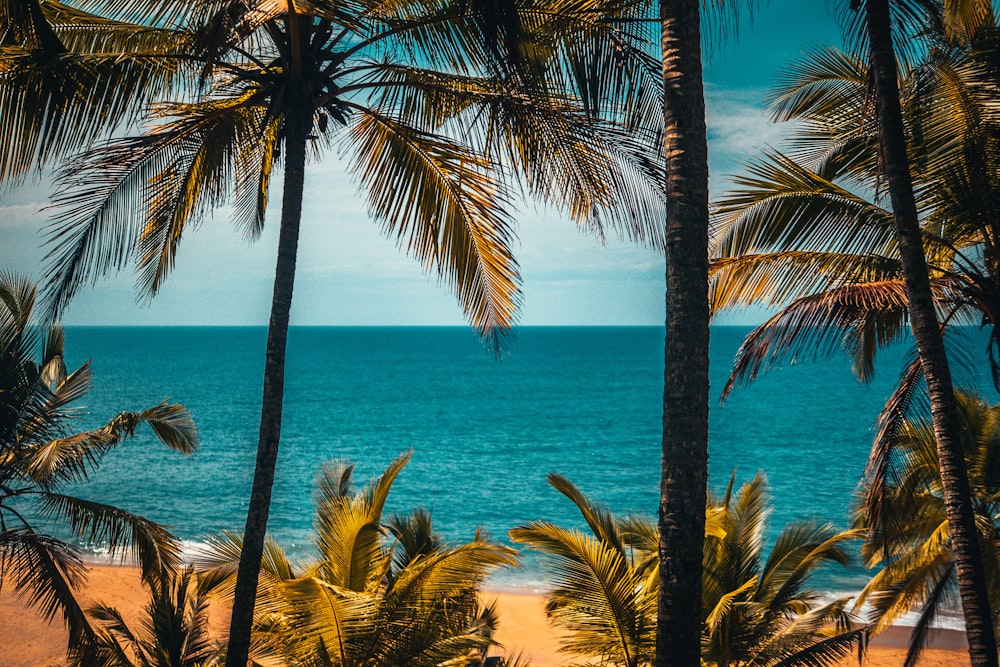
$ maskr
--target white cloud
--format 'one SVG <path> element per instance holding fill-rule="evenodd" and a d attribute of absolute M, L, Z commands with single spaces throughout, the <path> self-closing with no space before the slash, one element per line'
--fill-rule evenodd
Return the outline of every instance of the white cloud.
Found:
<path fill-rule="evenodd" d="M 708 127 L 710 164 L 713 184 L 724 185 L 726 177 L 741 170 L 743 162 L 759 154 L 762 149 L 768 147 L 779 148 L 793 129 L 792 123 L 773 123 L 768 115 L 763 102 L 766 91 L 754 89 L 722 89 L 715 87 L 706 87 L 706 118 Z"/>

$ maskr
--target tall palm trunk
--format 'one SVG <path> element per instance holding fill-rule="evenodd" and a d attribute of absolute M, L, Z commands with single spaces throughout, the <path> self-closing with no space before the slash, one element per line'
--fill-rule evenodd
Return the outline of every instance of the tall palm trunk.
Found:
<path fill-rule="evenodd" d="M 708 280 L 708 184 L 707 144 L 701 58 L 699 0 L 660 0 L 662 35 L 667 202 L 666 241 L 666 325 L 659 542 L 660 555 L 656 662 L 657 667 L 699 667 L 700 659 L 702 559 L 707 491 L 708 424 L 708 341 L 709 337 Z"/>
<path fill-rule="evenodd" d="M 934 307 L 909 168 L 896 74 L 896 64 L 892 40 L 888 0 L 867 0 L 866 7 L 871 64 L 875 79 L 880 138 L 906 285 L 909 317 L 921 360 L 931 405 L 953 559 L 955 563 L 965 620 L 971 662 L 974 667 L 997 666 L 997 652 L 968 478 L 961 448 L 960 425 L 954 397 L 949 367 Z"/>
<path fill-rule="evenodd" d="M 255 470 L 235 591 L 226 664 L 230 667 L 245 667 L 248 660 L 251 628 L 280 437 L 283 402 L 286 343 L 293 290 L 304 187 L 306 143 L 308 121 L 294 118 L 290 115 L 286 130 L 283 196 L 275 277 L 267 341 L 259 438 Z"/>

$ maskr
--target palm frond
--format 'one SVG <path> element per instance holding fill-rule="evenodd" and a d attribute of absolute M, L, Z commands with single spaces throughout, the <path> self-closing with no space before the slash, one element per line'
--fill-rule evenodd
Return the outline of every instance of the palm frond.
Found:
<path fill-rule="evenodd" d="M 147 104 L 182 87 L 183 73 L 182 61 L 168 56 L 169 52 L 183 52 L 186 45 L 177 35 L 161 36 L 165 42 L 158 52 L 134 55 L 128 50 L 89 54 L 84 52 L 41 53 L 24 48 L 6 47 L 0 50 L 0 103 L 5 111 L 0 120 L 0 138 L 4 139 L 0 157 L 0 181 L 17 182 L 26 175 L 67 157 L 105 137 L 115 128 L 133 123 Z"/>
<path fill-rule="evenodd" d="M 899 277 L 901 268 L 898 259 L 877 255 L 865 255 L 820 251 L 786 251 L 746 254 L 736 257 L 720 257 L 710 263 L 710 305 L 714 313 L 731 308 L 749 305 L 782 306 L 796 299 L 824 292 L 843 285 L 892 280 Z"/>
<path fill-rule="evenodd" d="M 95 468 L 106 453 L 121 443 L 123 439 L 133 437 L 138 426 L 147 423 L 158 438 L 169 447 L 184 453 L 192 453 L 197 447 L 197 431 L 191 416 L 183 406 L 165 402 L 141 412 L 122 412 L 101 428 L 72 435 L 45 443 L 33 448 L 26 463 L 25 473 L 37 484 L 46 488 L 56 483 L 85 480 L 89 469 Z M 75 393 L 79 394 L 82 390 L 78 387 Z"/>
<path fill-rule="evenodd" d="M 180 562 L 178 541 L 167 529 L 147 519 L 110 505 L 48 491 L 40 494 L 40 507 L 46 515 L 66 522 L 73 534 L 88 543 L 106 545 L 110 553 L 117 555 L 124 551 L 138 562 L 144 578 L 155 579 L 161 572 L 178 569 Z"/>
<path fill-rule="evenodd" d="M 873 361 L 876 350 L 897 341 L 905 330 L 906 296 L 902 281 L 895 280 L 843 286 L 818 294 L 800 298 L 758 327 L 747 336 L 737 353 L 732 372 L 722 392 L 723 399 L 736 387 L 747 384 L 760 374 L 785 362 L 809 354 L 822 359 L 842 349 L 853 358 L 853 370 L 860 379 L 868 379 L 873 371 Z"/>
<path fill-rule="evenodd" d="M 748 164 L 748 174 L 733 178 L 735 187 L 716 203 L 713 213 L 713 249 L 715 257 L 738 257 L 747 253 L 785 250 L 816 251 L 892 256 L 895 244 L 891 213 L 838 185 L 834 180 L 838 174 L 820 174 L 777 152 L 766 152 L 763 158 Z"/>
<path fill-rule="evenodd" d="M 512 540 L 542 551 L 552 559 L 553 589 L 549 595 L 547 612 L 556 624 L 573 632 L 562 643 L 562 651 L 589 656 L 613 656 L 624 665 L 637 665 L 650 658 L 651 638 L 655 631 L 655 598 L 629 569 L 625 554 L 593 537 L 542 522 L 534 522 L 508 531 Z"/>
<path fill-rule="evenodd" d="M 0 582 L 11 577 L 16 590 L 30 606 L 37 608 L 44 618 L 50 620 L 58 613 L 62 615 L 70 634 L 70 647 L 81 656 L 86 656 L 93 637 L 93 631 L 76 597 L 76 590 L 85 579 L 86 570 L 76 549 L 70 545 L 55 538 L 37 533 L 27 527 L 0 531 Z"/>
<path fill-rule="evenodd" d="M 178 119 L 142 136 L 119 139 L 78 156 L 58 173 L 59 189 L 52 199 L 58 212 L 47 230 L 48 259 L 46 292 L 53 313 L 58 314 L 81 287 L 116 269 L 123 269 L 134 259 L 141 272 L 138 285 L 142 293 L 154 293 L 173 264 L 177 244 L 185 228 L 225 200 L 233 183 L 254 179 L 251 174 L 236 173 L 237 167 L 263 168 L 263 162 L 239 158 L 253 151 L 252 144 L 260 118 L 248 96 L 197 105 L 172 105 L 161 108 L 161 113 L 178 115 Z"/>
<path fill-rule="evenodd" d="M 877 419 L 877 431 L 866 466 L 864 478 L 867 491 L 865 502 L 866 524 L 868 528 L 868 541 L 873 544 L 880 544 L 885 548 L 886 519 L 884 507 L 889 486 L 893 481 L 891 467 L 892 455 L 907 418 L 923 378 L 922 364 L 919 357 L 914 357 L 906 366 L 896 387 Z"/>
<path fill-rule="evenodd" d="M 510 249 L 513 239 L 513 228 L 508 211 L 509 197 L 500 183 L 488 174 L 495 166 L 443 137 L 426 134 L 394 119 L 363 110 L 351 130 L 354 164 L 367 188 L 371 213 L 399 243 L 429 268 L 436 268 L 440 279 L 450 282 L 469 320 L 498 352 L 513 323 L 520 297 L 517 266 Z"/>
<path fill-rule="evenodd" d="M 950 585 L 955 585 L 948 577 L 942 577 L 930 591 L 923 603 L 923 607 L 915 624 L 912 629 L 908 643 L 907 652 L 903 667 L 915 667 L 922 651 L 926 645 L 929 638 L 929 633 L 933 622 L 942 605 L 943 598 Z"/>
<path fill-rule="evenodd" d="M 242 535 L 231 531 L 223 531 L 220 535 L 208 535 L 206 546 L 193 557 L 192 562 L 199 575 L 199 586 L 203 593 L 216 595 L 224 600 L 232 600 L 238 566 L 243 546 Z M 258 592 L 259 597 L 264 598 L 279 584 L 299 576 L 299 569 L 290 561 L 285 553 L 275 541 L 269 537 L 265 542 L 261 564 Z"/>

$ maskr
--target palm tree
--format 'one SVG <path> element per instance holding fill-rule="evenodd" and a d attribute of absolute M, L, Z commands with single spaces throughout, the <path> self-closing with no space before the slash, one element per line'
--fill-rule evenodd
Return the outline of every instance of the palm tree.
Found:
<path fill-rule="evenodd" d="M 49 520 L 63 527 L 73 538 L 106 546 L 112 554 L 131 553 L 140 563 L 145 581 L 153 582 L 161 572 L 178 564 L 178 543 L 165 528 L 120 508 L 63 492 L 65 485 L 82 482 L 99 466 L 102 458 L 145 423 L 166 446 L 188 454 L 197 447 L 197 432 L 189 414 L 181 405 L 164 403 L 140 412 L 122 412 L 100 428 L 75 433 L 79 409 L 73 405 L 85 396 L 90 387 L 91 373 L 89 362 L 69 374 L 65 366 L 63 330 L 57 327 L 44 329 L 32 324 L 36 293 L 34 285 L 26 278 L 0 273 L 0 585 L 9 581 L 24 599 L 49 619 L 61 612 L 70 632 L 69 655 L 84 664 L 90 657 L 95 635 L 75 595 L 87 576 L 77 545 L 62 536 L 50 535 L 39 527 L 40 520 Z M 41 360 L 33 357 L 40 346 Z"/>
<path fill-rule="evenodd" d="M 881 541 L 867 541 L 862 552 L 870 569 L 881 567 L 855 601 L 855 608 L 869 605 L 873 633 L 880 633 L 894 624 L 908 611 L 919 610 L 919 616 L 911 632 L 905 667 L 911 667 L 916 664 L 934 622 L 947 602 L 953 599 L 957 585 L 934 431 L 927 418 L 906 420 L 901 430 L 888 486 L 885 491 L 884 514 L 893 517 L 894 530 Z M 1000 608 L 1000 444 L 1000 406 L 990 406 L 977 397 L 959 392 L 956 398 L 963 429 L 961 443 L 972 490 L 978 536 L 992 608 Z M 855 512 L 857 526 L 867 529 L 868 519 L 864 504 L 860 502 Z M 994 636 L 1000 635 L 1000 617 L 994 615 L 991 626 Z"/>
<path fill-rule="evenodd" d="M 843 544 L 856 536 L 853 532 L 836 532 L 830 527 L 806 522 L 789 525 L 780 534 L 766 558 L 763 549 L 767 513 L 766 483 L 760 474 L 733 495 L 733 479 L 723 497 L 709 500 L 703 561 L 703 593 L 698 620 L 702 664 L 723 667 L 742 665 L 825 665 L 847 655 L 862 640 L 864 628 L 851 629 L 851 619 L 845 612 L 849 597 L 819 605 L 819 595 L 805 587 L 810 575 L 826 562 L 848 563 Z M 562 650 L 596 660 L 593 664 L 636 667 L 653 663 L 655 649 L 658 573 L 658 532 L 651 522 L 642 516 L 619 517 L 590 500 L 565 478 L 550 474 L 548 482 L 576 504 L 591 534 L 538 521 L 509 532 L 512 539 L 546 554 L 555 580 L 546 605 L 548 616 L 563 631 Z"/>
<path fill-rule="evenodd" d="M 7 148 L 0 174 L 17 177 L 34 165 L 58 159 L 118 125 L 141 120 L 144 133 L 100 144 L 65 164 L 56 200 L 62 211 L 52 227 L 48 290 L 57 313 L 86 282 L 135 260 L 142 294 L 154 295 L 169 271 L 184 232 L 231 196 L 235 220 L 249 238 L 257 238 L 263 225 L 273 165 L 283 163 L 282 209 L 265 367 L 258 451 L 232 622 L 229 665 L 244 665 L 281 428 L 285 350 L 294 279 L 307 158 L 335 146 L 347 153 L 367 195 L 370 212 L 391 236 L 453 288 L 471 323 L 499 351 L 514 319 L 519 301 L 517 265 L 512 255 L 514 182 L 600 231 L 606 222 L 639 239 L 659 239 L 653 223 L 659 199 L 645 172 L 655 159 L 633 155 L 637 144 L 626 133 L 593 122 L 594 108 L 583 108 L 563 89 L 547 94 L 548 75 L 586 87 L 564 64 L 567 49 L 589 54 L 605 65 L 636 47 L 627 33 L 596 51 L 586 47 L 610 29 L 578 18 L 571 25 L 590 24 L 590 34 L 567 43 L 556 40 L 529 41 L 549 21 L 564 35 L 566 19 L 528 1 L 521 5 L 413 0 L 393 4 L 368 0 L 346 5 L 326 1 L 233 0 L 87 4 L 89 11 L 46 0 L 4 4 L 0 88 Z M 642 93 L 642 85 L 623 85 L 622 94 Z"/>
<path fill-rule="evenodd" d="M 322 468 L 316 494 L 315 541 L 320 560 L 302 568 L 293 565 L 277 545 L 270 543 L 261 586 L 255 628 L 255 659 L 290 664 L 338 665 L 344 667 L 399 665 L 480 664 L 491 645 L 490 628 L 496 623 L 495 611 L 481 605 L 477 591 L 486 575 L 500 566 L 516 564 L 514 551 L 478 534 L 471 541 L 456 545 L 446 544 L 433 530 L 428 513 L 421 511 L 383 521 L 383 510 L 393 482 L 411 456 L 407 453 L 393 461 L 382 475 L 359 492 L 352 491 L 353 466 L 334 461 Z M 231 586 L 241 545 L 239 536 L 230 534 L 216 540 L 210 553 L 198 561 L 207 582 Z"/>
<path fill-rule="evenodd" d="M 920 359 L 933 419 L 950 537 L 964 613 L 971 663 L 976 667 L 998 665 L 997 646 L 992 630 L 990 606 L 969 483 L 961 447 L 959 415 L 955 404 L 949 365 L 935 310 L 907 154 L 905 133 L 897 81 L 897 66 L 893 43 L 888 0 L 865 0 L 866 26 L 875 93 L 881 155 L 887 180 L 906 291 L 907 310 Z"/>
<path fill-rule="evenodd" d="M 698 612 L 701 595 L 701 565 L 707 485 L 709 372 L 708 247 L 708 159 L 701 54 L 700 2 L 696 0 L 660 0 L 664 124 L 665 178 L 667 207 L 665 233 L 666 289 L 666 322 L 660 503 L 658 517 L 660 566 L 656 660 L 657 667 L 672 665 L 696 667 L 700 664 Z"/>
<path fill-rule="evenodd" d="M 143 611 L 144 615 L 138 628 L 130 628 L 123 616 L 116 608 L 100 603 L 87 610 L 90 617 L 97 621 L 95 651 L 98 667 L 203 667 L 220 663 L 217 647 L 208 632 L 208 591 L 201 587 L 191 567 L 178 572 L 166 571 L 150 586 L 150 599 Z"/>
<path fill-rule="evenodd" d="M 994 179 L 976 158 L 988 157 L 989 136 L 996 122 L 976 113 L 985 99 L 981 76 L 971 85 L 953 59 L 964 51 L 945 30 L 926 69 L 915 71 L 909 118 L 918 178 L 924 199 L 938 209 L 924 221 L 935 275 L 930 285 L 920 231 L 907 227 L 918 222 L 905 148 L 893 142 L 894 160 L 889 159 L 888 127 L 905 143 L 893 52 L 884 48 L 889 35 L 888 13 L 874 15 L 875 25 L 880 21 L 881 50 L 873 48 L 871 72 L 888 92 L 878 98 L 878 116 L 877 135 L 857 120 L 864 115 L 868 76 L 856 59 L 832 51 L 797 69 L 778 98 L 779 117 L 804 116 L 809 124 L 799 142 L 818 144 L 801 152 L 816 165 L 808 170 L 775 153 L 742 182 L 744 190 L 724 202 L 714 298 L 717 307 L 765 295 L 774 304 L 795 300 L 751 335 L 742 347 L 727 392 L 736 379 L 750 377 L 771 364 L 808 347 L 830 350 L 839 342 L 855 359 L 855 371 L 867 377 L 876 348 L 898 338 L 907 317 L 913 326 L 921 361 L 908 366 L 902 385 L 886 407 L 868 473 L 880 477 L 895 433 L 920 377 L 925 381 L 939 424 L 957 425 L 950 416 L 950 371 L 939 367 L 944 358 L 933 298 L 946 313 L 945 324 L 968 313 L 970 307 L 992 317 L 994 269 L 977 272 L 962 249 L 988 243 L 994 229 L 976 210 L 955 216 L 955 202 L 969 202 L 952 195 L 972 192 L 970 174 L 983 195 L 995 189 Z M 878 189 L 883 167 L 888 175 L 893 214 L 869 203 L 849 189 L 833 183 L 837 177 Z M 948 469 L 950 506 L 957 512 L 963 492 L 961 464 L 943 431 L 941 464 Z M 984 598 L 970 600 L 969 622 L 981 625 Z M 944 113 L 920 105 L 920 95 L 943 102 Z M 877 516 L 880 485 L 871 485 L 870 509 Z M 992 14 L 987 12 L 968 36 L 992 25 Z M 971 528 L 971 506 L 965 501 L 965 528 Z M 914 281 L 922 282 L 920 301 L 913 298 Z M 968 579 L 966 589 L 986 590 Z M 970 565 L 962 571 L 973 578 L 976 568 Z M 774 212 L 774 222 L 757 224 Z M 956 228 L 943 224 L 955 217 Z M 973 652 L 994 655 L 990 648 Z M 927 86 L 941 96 L 928 96 Z M 876 59 L 883 68 L 880 80 Z"/>

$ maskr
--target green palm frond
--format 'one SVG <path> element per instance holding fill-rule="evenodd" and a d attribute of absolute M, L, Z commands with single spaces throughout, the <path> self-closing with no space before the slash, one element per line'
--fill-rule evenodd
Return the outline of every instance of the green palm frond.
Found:
<path fill-rule="evenodd" d="M 713 312 L 754 304 L 761 304 L 771 307 L 781 306 L 797 299 L 831 290 L 841 285 L 887 281 L 899 278 L 901 268 L 897 259 L 883 256 L 819 251 L 786 251 L 746 254 L 736 257 L 726 257 L 712 261 L 710 268 L 710 304 Z"/>
<path fill-rule="evenodd" d="M 902 667 L 915 667 L 922 649 L 927 645 L 929 638 L 929 632 L 936 617 L 941 608 L 943 599 L 948 589 L 954 582 L 949 581 L 949 577 L 942 577 L 931 591 L 927 595 L 920 613 L 911 633 L 906 658 Z"/>
<path fill-rule="evenodd" d="M 95 648 L 103 667 L 201 667 L 215 663 L 216 647 L 208 633 L 208 610 L 206 598 L 201 595 L 193 571 L 189 567 L 181 572 L 168 574 L 150 587 L 150 596 L 137 629 L 131 629 L 117 609 L 100 603 L 88 609 L 88 614 L 97 622 Z"/>
<path fill-rule="evenodd" d="M 548 595 L 546 612 L 555 624 L 571 633 L 561 641 L 563 651 L 584 656 L 613 656 L 618 664 L 633 666 L 641 664 L 652 657 L 652 638 L 655 634 L 655 599 L 643 585 L 643 581 L 630 570 L 626 555 L 596 538 L 542 522 L 535 522 L 508 532 L 512 540 L 543 552 L 553 559 L 553 589 Z"/>
<path fill-rule="evenodd" d="M 152 583 L 179 564 L 177 540 L 163 527 L 112 505 L 86 500 L 61 492 L 67 483 L 84 481 L 89 473 L 99 466 L 104 455 L 123 440 L 132 437 L 139 426 L 146 423 L 165 445 L 188 454 L 197 447 L 197 432 L 189 413 L 182 406 L 165 402 L 140 412 L 122 412 L 102 427 L 76 434 L 72 428 L 80 410 L 74 406 L 90 389 L 91 375 L 89 362 L 69 374 L 65 368 L 64 331 L 56 326 L 39 326 L 34 323 L 35 288 L 29 280 L 10 274 L 0 274 L 0 532 L 0 585 L 10 580 L 29 606 L 37 607 L 47 619 L 61 612 L 69 631 L 68 659 L 79 665 L 101 664 L 94 644 L 96 636 L 74 595 L 85 574 L 76 545 L 39 532 L 33 524 L 36 516 L 47 520 L 46 525 L 65 526 L 78 540 L 104 543 L 113 555 L 130 554 L 137 559 L 146 581 Z M 35 355 L 40 348 L 41 358 L 36 362 Z"/>
<path fill-rule="evenodd" d="M 890 478 L 889 469 L 896 444 L 906 425 L 906 421 L 923 382 L 923 369 L 919 357 L 914 357 L 905 367 L 900 380 L 879 416 L 877 422 L 877 431 L 866 466 L 864 479 L 867 492 L 865 499 L 868 531 L 867 541 L 874 544 L 881 544 L 886 531 L 884 523 L 887 518 L 884 508 Z"/>
<path fill-rule="evenodd" d="M 8 408 L 18 414 L 11 418 L 10 425 L 16 432 L 16 443 L 8 452 L 29 465 L 37 443 L 60 438 L 65 434 L 64 424 L 74 416 L 75 409 L 70 405 L 83 398 L 90 389 L 91 375 L 89 362 L 85 363 L 71 374 L 54 386 L 50 383 L 64 374 L 60 358 L 56 358 L 23 375 L 24 382 L 15 389 L 10 382 L 5 383 L 7 399 L 15 399 L 7 403 Z M 27 356 L 11 351 L 11 356 L 19 360 L 14 362 L 14 366 L 23 370 L 34 363 L 29 361 L 31 352 Z"/>
<path fill-rule="evenodd" d="M 138 284 L 140 293 L 154 295 L 174 264 L 178 244 L 186 228 L 196 226 L 208 213 L 233 198 L 238 184 L 244 191 L 250 187 L 254 193 L 252 217 L 238 221 L 250 238 L 258 233 L 266 202 L 260 189 L 270 170 L 264 159 L 276 149 L 274 143 L 262 145 L 260 129 L 264 121 L 264 111 L 251 105 L 252 96 L 197 105 L 173 105 L 160 111 L 177 119 L 159 130 L 165 145 L 177 147 L 169 166 L 157 167 L 158 173 L 148 181 L 145 195 L 147 207 L 142 230 L 135 243 L 137 254 Z M 273 132 L 268 135 L 274 141 L 276 137 Z"/>
<path fill-rule="evenodd" d="M 866 487 L 878 485 L 877 489 L 864 488 L 865 493 L 878 499 L 878 524 L 860 501 L 856 509 L 856 523 L 870 532 L 863 551 L 870 567 L 882 566 L 857 598 L 856 608 L 866 603 L 870 606 L 874 633 L 882 632 L 905 614 L 918 609 L 920 613 L 912 635 L 907 660 L 911 663 L 917 659 L 926 639 L 926 633 L 946 600 L 954 595 L 956 583 L 938 464 L 936 441 L 927 416 L 908 410 L 897 419 L 891 448 L 883 452 L 881 478 L 866 477 Z M 987 577 L 991 582 L 997 580 L 999 563 L 995 537 L 1000 472 L 995 465 L 981 465 L 999 444 L 997 406 L 990 406 L 974 396 L 957 393 L 956 400 L 964 427 L 962 441 L 968 468 L 977 471 L 972 490 Z"/>
<path fill-rule="evenodd" d="M 388 606 L 397 605 L 402 601 L 414 599 L 445 599 L 458 597 L 481 584 L 489 573 L 503 566 L 512 566 L 517 563 L 515 550 L 490 540 L 477 539 L 451 547 L 444 547 L 397 573 L 390 588 L 385 592 L 383 604 Z"/>
<path fill-rule="evenodd" d="M 827 47 L 820 50 L 810 51 L 801 58 L 791 63 L 781 73 L 768 97 L 773 119 L 780 122 L 794 119 L 817 123 L 824 127 L 837 126 L 848 120 L 860 128 L 859 120 L 867 108 L 867 63 L 862 59 L 836 48 Z"/>
<path fill-rule="evenodd" d="M 106 135 L 109 128 L 134 122 L 148 103 L 182 89 L 184 80 L 183 61 L 169 54 L 183 53 L 187 45 L 184 36 L 164 31 L 152 40 L 148 30 L 139 38 L 149 46 L 156 42 L 152 52 L 136 53 L 130 49 L 89 52 L 85 48 L 108 46 L 108 33 L 83 35 L 84 29 L 78 29 L 71 45 L 82 49 L 71 52 L 60 42 L 61 52 L 40 52 L 16 46 L 0 47 L 0 103 L 5 111 L 0 122 L 0 135 L 4 140 L 0 156 L 0 181 L 19 181 L 28 173 L 65 158 Z M 119 40 L 117 46 L 140 45 L 133 39 Z"/>
<path fill-rule="evenodd" d="M 142 517 L 110 505 L 48 491 L 40 494 L 40 507 L 46 515 L 64 522 L 75 535 L 87 543 L 106 545 L 110 552 L 117 553 L 126 548 L 139 565 L 145 578 L 153 577 L 164 571 L 177 569 L 180 563 L 178 542 L 176 538 L 163 527 Z"/>
<path fill-rule="evenodd" d="M 95 629 L 96 639 L 95 653 L 98 657 L 101 666 L 133 667 L 133 656 L 141 656 L 142 647 L 137 637 L 133 635 L 118 609 L 99 603 L 88 608 L 88 613 L 92 619 L 98 623 L 99 627 Z"/>
<path fill-rule="evenodd" d="M 878 158 L 877 126 L 873 117 L 873 104 L 863 50 L 827 50 L 811 52 L 788 68 L 771 99 L 775 120 L 797 122 L 790 130 L 791 157 L 770 150 L 753 160 L 730 192 L 720 200 L 714 220 L 714 310 L 758 304 L 785 309 L 774 319 L 786 325 L 781 345 L 794 345 L 796 356 L 824 357 L 839 346 L 851 357 L 857 376 L 869 377 L 875 349 L 893 342 L 902 320 L 895 314 L 842 310 L 838 317 L 819 316 L 816 305 L 836 303 L 842 290 L 891 282 L 897 257 L 890 213 L 878 203 L 884 180 Z M 903 26 L 924 25 L 920 58 L 903 66 L 899 79 L 926 254 L 931 267 L 940 318 L 950 323 L 993 323 L 1000 315 L 995 296 L 997 282 L 994 239 L 1000 227 L 993 214 L 997 189 L 994 167 L 997 118 L 992 102 L 996 88 L 986 53 L 995 51 L 978 26 L 960 41 L 946 36 L 945 22 L 962 22 L 982 11 L 981 1 L 978 8 L 966 10 L 942 6 L 927 14 L 933 3 L 896 3 Z M 726 390 L 755 376 L 758 361 L 745 356 L 736 365 L 750 362 L 742 381 L 733 375 Z M 816 334 L 816 327 L 832 327 L 828 334 Z M 804 338 L 801 347 L 790 341 L 795 335 Z M 898 314 L 907 315 L 904 299 Z M 983 19 L 994 25 L 992 13 Z"/>
<path fill-rule="evenodd" d="M 352 494 L 353 475 L 355 466 L 347 461 L 339 460 L 327 461 L 321 466 L 316 483 L 315 500 L 316 505 L 341 502 Z"/>
<path fill-rule="evenodd" d="M 322 643 L 323 651 L 330 655 L 334 664 L 350 664 L 351 655 L 364 645 L 368 637 L 367 631 L 376 618 L 377 600 L 372 594 L 345 590 L 315 578 L 303 577 L 283 584 L 279 592 L 287 602 L 287 614 L 290 626 L 294 627 L 298 642 L 307 646 L 307 650 L 315 651 L 318 643 Z"/>
<path fill-rule="evenodd" d="M 353 466 L 340 462 L 327 463 L 322 469 L 315 499 L 316 513 L 314 524 L 317 548 L 322 557 L 320 570 L 324 581 L 358 593 L 377 583 L 386 574 L 390 564 L 389 555 L 381 542 L 385 532 L 382 526 L 382 516 L 386 500 L 395 479 L 411 458 L 413 452 L 407 452 L 393 460 L 384 473 L 357 494 L 349 495 Z"/>
<path fill-rule="evenodd" d="M 603 543 L 610 545 L 614 550 L 624 553 L 625 549 L 618 520 L 607 508 L 595 504 L 565 477 L 551 472 L 546 478 L 549 484 L 575 504 L 594 535 Z"/>
<path fill-rule="evenodd" d="M 714 211 L 714 252 L 716 257 L 737 257 L 750 252 L 790 250 L 889 255 L 895 248 L 891 213 L 833 182 L 837 174 L 822 175 L 803 167 L 781 153 L 766 153 L 763 158 L 748 165 L 748 174 L 733 178 L 737 189 L 727 193 L 716 203 Z"/>
<path fill-rule="evenodd" d="M 434 532 L 430 513 L 422 508 L 418 508 L 409 514 L 392 516 L 386 523 L 386 528 L 393 536 L 396 542 L 393 551 L 393 570 L 397 572 L 403 570 L 417 559 L 428 556 L 442 547 L 442 538 Z"/>
<path fill-rule="evenodd" d="M 152 294 L 158 290 L 165 275 L 173 265 L 177 245 L 187 225 L 194 225 L 213 207 L 228 199 L 232 187 L 246 188 L 245 181 L 260 183 L 266 170 L 262 160 L 250 160 L 256 150 L 253 139 L 261 119 L 248 96 L 198 105 L 173 105 L 162 108 L 162 113 L 177 117 L 147 135 L 116 140 L 77 157 L 61 170 L 61 188 L 53 200 L 58 213 L 50 227 L 47 242 L 50 246 L 47 291 L 53 312 L 58 314 L 81 287 L 101 275 L 135 261 L 141 271 L 138 284 L 141 293 Z M 258 223 L 252 222 L 245 226 L 251 233 Z M 254 198 L 254 216 L 260 200 Z"/>
<path fill-rule="evenodd" d="M 830 630 L 831 625 L 839 625 L 839 621 L 848 622 L 839 617 L 847 600 L 840 600 L 799 616 L 773 638 L 768 650 L 757 656 L 751 664 L 791 667 L 828 667 L 841 663 L 855 651 L 863 655 L 866 639 L 866 628 Z"/>
<path fill-rule="evenodd" d="M 390 462 L 385 471 L 374 480 L 366 484 L 360 496 L 371 509 L 372 515 L 380 521 L 393 484 L 400 473 L 412 458 L 413 450 L 408 450 L 398 456 Z"/>
<path fill-rule="evenodd" d="M 817 568 L 829 563 L 836 563 L 846 567 L 851 559 L 844 547 L 845 543 L 856 540 L 862 536 L 859 532 L 846 531 L 838 532 L 831 524 L 822 525 L 807 523 L 800 523 L 783 529 L 772 547 L 767 561 L 764 566 L 759 591 L 766 590 L 773 609 L 780 609 L 787 604 L 800 604 L 803 599 L 809 599 L 802 592 L 802 587 Z"/>
<path fill-rule="evenodd" d="M 377 518 L 373 518 L 370 508 L 361 498 L 354 497 L 335 504 L 329 504 L 319 507 L 315 521 L 317 547 L 323 558 L 321 565 L 322 578 L 329 583 L 354 592 L 365 592 L 372 585 L 376 585 L 387 572 L 389 564 L 388 555 L 382 545 L 383 530 Z"/>
<path fill-rule="evenodd" d="M 224 600 L 232 600 L 236 576 L 243 543 L 242 535 L 231 531 L 224 531 L 220 534 L 208 536 L 206 546 L 192 560 L 199 577 L 199 583 L 204 593 L 216 595 Z M 291 562 L 279 544 L 268 537 L 264 547 L 258 587 L 262 598 L 279 583 L 299 577 L 300 568 Z"/>
<path fill-rule="evenodd" d="M 190 414 L 181 405 L 164 402 L 154 407 L 140 412 L 123 412 L 108 422 L 104 427 L 56 439 L 32 448 L 23 472 L 37 484 L 46 488 L 55 483 L 86 480 L 89 470 L 99 464 L 101 458 L 124 439 L 133 437 L 139 424 L 148 424 L 159 439 L 169 447 L 186 454 L 192 453 L 197 447 L 197 431 Z M 85 389 L 77 388 L 74 393 L 81 396 Z"/>

